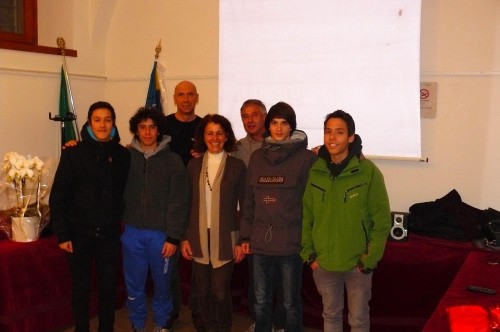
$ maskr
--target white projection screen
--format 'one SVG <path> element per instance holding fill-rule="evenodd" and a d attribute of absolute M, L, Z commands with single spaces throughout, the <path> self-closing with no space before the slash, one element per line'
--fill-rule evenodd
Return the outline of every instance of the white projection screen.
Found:
<path fill-rule="evenodd" d="M 305 131 L 309 138 L 309 148 L 323 143 L 322 127 L 326 114 L 341 109 L 351 114 L 356 122 L 356 132 L 363 139 L 363 153 L 372 157 L 412 159 L 421 159 L 421 143 L 419 91 L 420 81 L 420 23 L 421 1 L 415 0 L 220 0 L 219 55 L 219 113 L 229 118 L 234 127 L 237 138 L 245 137 L 240 115 L 240 106 L 246 100 L 252 98 L 263 100 L 268 109 L 280 100 L 289 103 L 296 111 L 298 128 Z"/>

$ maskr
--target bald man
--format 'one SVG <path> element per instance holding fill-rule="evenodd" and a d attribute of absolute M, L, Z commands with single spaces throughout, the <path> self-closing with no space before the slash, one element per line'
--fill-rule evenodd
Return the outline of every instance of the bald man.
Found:
<path fill-rule="evenodd" d="M 181 157 L 185 166 L 195 155 L 192 149 L 194 141 L 195 131 L 202 119 L 195 114 L 195 108 L 199 100 L 199 96 L 195 84 L 189 81 L 181 81 L 176 85 L 173 97 L 177 109 L 175 113 L 168 115 L 164 118 L 163 129 L 163 134 L 171 136 L 170 149 Z M 171 330 L 178 320 L 182 300 L 180 291 L 179 256 L 178 250 L 173 257 L 172 268 L 172 279 L 171 289 L 173 301 L 173 309 L 171 317 L 167 324 L 167 328 Z M 192 312 L 193 320 L 196 330 L 202 332 L 203 328 L 200 316 L 197 309 L 198 307 L 194 296 L 191 294 L 189 306 Z M 193 292 L 195 288 L 194 282 L 191 277 L 191 291 Z"/>
<path fill-rule="evenodd" d="M 202 119 L 195 114 L 195 108 L 199 100 L 199 95 L 196 87 L 191 81 L 181 81 L 176 85 L 173 97 L 177 110 L 176 112 L 165 117 L 164 126 L 165 130 L 164 134 L 171 136 L 172 141 L 169 144 L 172 151 L 180 155 L 185 165 L 186 165 L 193 156 L 192 148 L 194 139 L 194 135 L 196 128 Z"/>

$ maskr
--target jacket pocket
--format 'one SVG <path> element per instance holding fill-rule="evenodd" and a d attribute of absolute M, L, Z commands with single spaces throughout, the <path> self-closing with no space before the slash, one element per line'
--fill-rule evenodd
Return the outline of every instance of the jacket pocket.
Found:
<path fill-rule="evenodd" d="M 313 183 L 311 183 L 311 186 L 317 190 L 317 191 L 321 196 L 321 202 L 325 202 L 324 201 L 326 190 L 319 186 Z"/>
<path fill-rule="evenodd" d="M 348 200 L 351 200 L 355 198 L 360 196 L 360 191 L 369 184 L 367 183 L 362 183 L 349 188 L 344 192 L 344 203 L 347 203 Z"/>

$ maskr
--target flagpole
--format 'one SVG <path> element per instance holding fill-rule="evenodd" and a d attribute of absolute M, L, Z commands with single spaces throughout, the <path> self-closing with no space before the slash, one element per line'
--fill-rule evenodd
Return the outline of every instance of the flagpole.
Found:
<path fill-rule="evenodd" d="M 65 57 L 65 41 L 63 37 L 58 37 L 57 40 L 57 44 L 61 52 L 62 57 L 63 61 L 63 65 L 64 71 L 65 81 L 70 101 L 71 109 L 71 110 L 74 116 L 72 121 L 74 121 L 76 134 L 79 141 L 81 140 L 80 134 L 77 121 L 76 112 L 73 96 L 70 84 L 67 67 Z"/>
<path fill-rule="evenodd" d="M 160 39 L 158 44 L 155 49 L 155 61 L 157 61 L 159 57 L 159 53 L 160 54 L 162 49 L 161 44 L 161 39 Z"/>
<path fill-rule="evenodd" d="M 146 107 L 156 105 L 156 109 L 163 114 L 167 109 L 165 92 L 164 73 L 164 68 L 163 64 L 159 61 L 159 57 L 162 50 L 161 42 L 161 38 L 155 48 L 155 58 L 153 68 L 150 79 L 150 84 L 147 95 L 146 100 Z"/>

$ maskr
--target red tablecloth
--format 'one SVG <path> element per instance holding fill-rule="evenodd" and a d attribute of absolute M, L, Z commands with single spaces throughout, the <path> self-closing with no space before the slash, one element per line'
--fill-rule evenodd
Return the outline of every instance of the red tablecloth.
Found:
<path fill-rule="evenodd" d="M 475 250 L 470 252 L 466 260 L 456 276 L 445 294 L 441 299 L 438 306 L 424 327 L 423 331 L 428 332 L 443 332 L 450 331 L 447 312 L 447 308 L 454 306 L 467 305 L 478 305 L 487 309 L 495 305 L 500 305 L 500 252 L 491 252 Z M 480 293 L 471 292 L 466 289 L 468 285 L 473 285 L 483 287 L 497 289 L 497 295 L 488 295 Z"/>
<path fill-rule="evenodd" d="M 73 320 L 71 306 L 71 280 L 65 253 L 58 247 L 55 237 L 51 236 L 33 242 L 21 243 L 4 240 L 0 240 L 0 331 L 5 332 L 36 331 L 51 331 L 60 329 L 71 325 Z M 117 282 L 118 291 L 117 296 L 117 306 L 123 305 L 125 298 L 125 293 L 123 283 L 123 278 Z M 91 295 L 92 306 L 91 311 L 95 315 L 97 306 L 97 298 L 95 290 Z"/>
<path fill-rule="evenodd" d="M 0 241 L 0 331 L 45 331 L 69 325 L 72 320 L 71 305 L 70 301 L 71 285 L 65 254 L 58 247 L 54 236 L 27 243 L 19 243 L 8 240 Z"/>

